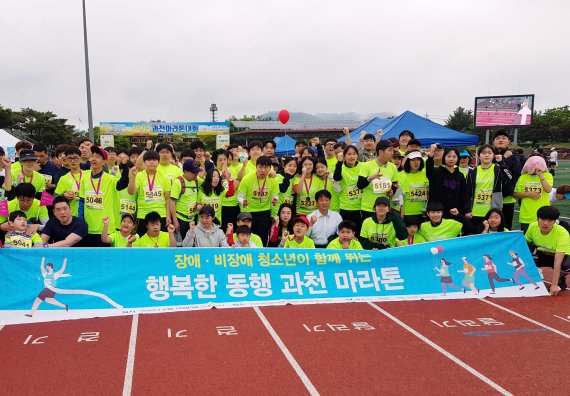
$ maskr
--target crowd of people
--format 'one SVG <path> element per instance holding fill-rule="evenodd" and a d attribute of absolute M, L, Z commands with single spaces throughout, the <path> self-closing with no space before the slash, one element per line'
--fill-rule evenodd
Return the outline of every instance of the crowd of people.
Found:
<path fill-rule="evenodd" d="M 281 158 L 275 156 L 275 141 L 251 141 L 245 148 L 236 144 L 208 153 L 203 142 L 195 140 L 188 150 L 177 153 L 172 144 L 147 141 L 146 146 L 120 150 L 110 147 L 103 148 L 84 138 L 76 146 L 58 145 L 52 157 L 46 145 L 21 141 L 16 145 L 17 161 L 12 163 L 1 150 L 0 203 L 0 233 L 4 247 L 260 247 L 358 249 L 384 249 L 481 233 L 512 231 L 515 205 L 520 207 L 519 222 L 539 266 L 552 267 L 552 295 L 566 288 L 565 276 L 570 272 L 570 240 L 567 223 L 559 220 L 560 213 L 550 201 L 570 197 L 570 185 L 561 185 L 555 190 L 553 176 L 543 155 L 535 152 L 528 158 L 509 148 L 511 141 L 507 131 L 497 130 L 491 143 L 480 146 L 475 152 L 434 144 L 425 150 L 412 131 L 403 130 L 397 138 L 383 139 L 381 129 L 375 135 L 363 131 L 357 142 L 351 142 L 349 132 L 345 129 L 346 141 L 312 139 L 309 143 L 297 141 L 294 155 Z"/>

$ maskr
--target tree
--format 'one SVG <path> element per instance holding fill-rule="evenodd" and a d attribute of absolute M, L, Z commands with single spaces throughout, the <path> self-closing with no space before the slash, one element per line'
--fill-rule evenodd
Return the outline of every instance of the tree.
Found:
<path fill-rule="evenodd" d="M 474 128 L 473 110 L 467 110 L 459 106 L 446 120 L 445 126 L 452 129 L 459 131 L 468 132 L 473 132 Z"/>
<path fill-rule="evenodd" d="M 48 148 L 52 148 L 60 144 L 72 144 L 74 140 L 78 135 L 73 125 L 67 125 L 67 119 L 59 118 L 53 113 L 49 111 L 45 112 L 38 111 L 30 108 L 23 108 L 18 114 L 17 121 L 13 126 L 14 129 L 18 129 L 31 141 L 45 144 Z"/>

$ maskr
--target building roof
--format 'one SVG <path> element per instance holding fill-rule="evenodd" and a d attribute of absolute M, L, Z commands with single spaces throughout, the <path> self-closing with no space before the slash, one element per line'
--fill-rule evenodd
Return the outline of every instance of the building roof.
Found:
<path fill-rule="evenodd" d="M 362 124 L 362 121 L 347 120 L 343 121 L 335 120 L 321 120 L 317 121 L 307 121 L 297 122 L 291 121 L 286 124 L 282 124 L 280 121 L 232 121 L 234 127 L 238 129 L 261 130 L 267 131 L 268 130 L 337 130 L 335 129 L 341 130 L 346 127 L 350 129 L 356 128 Z"/>

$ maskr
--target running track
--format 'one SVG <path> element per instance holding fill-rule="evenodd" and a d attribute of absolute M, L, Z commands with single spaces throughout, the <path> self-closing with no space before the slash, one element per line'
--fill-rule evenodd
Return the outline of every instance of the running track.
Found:
<path fill-rule="evenodd" d="M 396 394 L 411 393 L 434 394 L 452 393 L 468 395 L 491 394 L 565 394 L 568 386 L 567 358 L 570 354 L 570 291 L 555 298 L 549 297 L 506 299 L 293 305 L 255 308 L 221 309 L 8 326 L 0 329 L 0 388 L 3 395 L 52 394 L 126 395 L 155 394 L 228 394 L 234 395 L 277 394 Z"/>

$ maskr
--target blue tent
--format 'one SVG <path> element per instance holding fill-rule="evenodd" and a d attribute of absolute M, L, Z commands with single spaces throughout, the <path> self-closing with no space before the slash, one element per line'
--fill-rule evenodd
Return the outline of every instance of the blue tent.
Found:
<path fill-rule="evenodd" d="M 359 140 L 361 132 L 364 130 L 375 136 L 378 129 L 384 129 L 386 125 L 387 125 L 393 120 L 385 119 L 381 119 L 376 117 L 357 128 L 353 130 L 350 134 L 351 143 L 354 144 Z M 346 141 L 346 137 L 343 135 L 341 138 L 337 139 L 339 142 Z"/>
<path fill-rule="evenodd" d="M 389 124 L 382 128 L 384 133 L 383 139 L 391 137 L 398 138 L 400 133 L 404 130 L 408 130 L 412 131 L 417 139 L 421 142 L 422 146 L 426 147 L 434 143 L 440 143 L 446 147 L 476 145 L 478 144 L 478 136 L 456 131 L 436 123 L 407 110 L 406 112 L 391 120 Z"/>
<path fill-rule="evenodd" d="M 276 137 L 273 139 L 276 144 L 275 155 L 278 156 L 291 155 L 295 153 L 295 148 L 296 140 L 287 135 L 280 137 Z"/>

